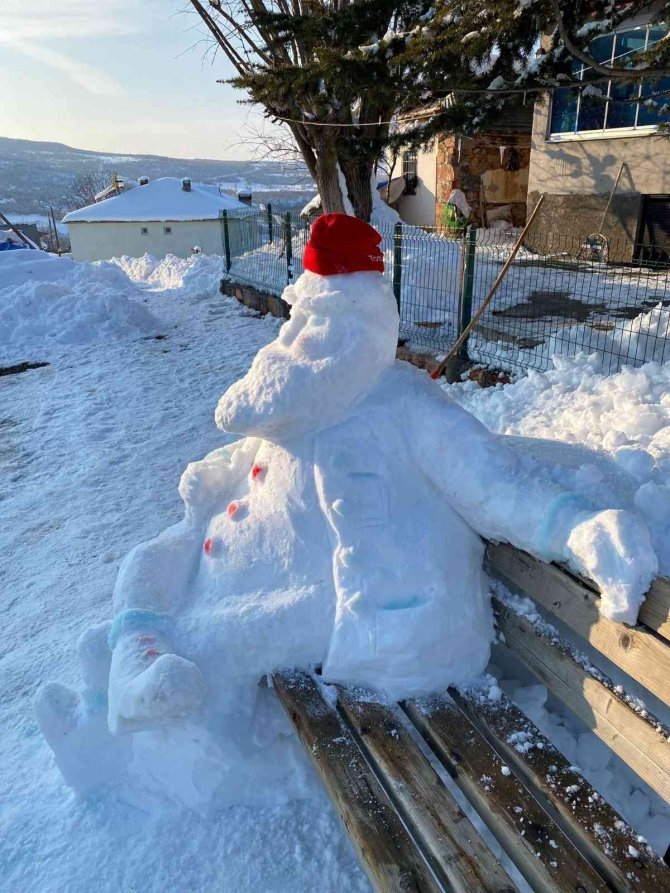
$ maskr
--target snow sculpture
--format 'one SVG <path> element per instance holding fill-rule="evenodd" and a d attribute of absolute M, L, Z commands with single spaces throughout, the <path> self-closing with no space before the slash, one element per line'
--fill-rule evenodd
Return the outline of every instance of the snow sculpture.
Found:
<path fill-rule="evenodd" d="M 615 510 L 597 511 L 577 494 L 564 491 L 550 481 L 529 478 L 513 442 L 494 435 L 456 404 L 424 373 L 395 360 L 399 317 L 392 292 L 384 277 L 379 235 L 368 224 L 344 215 L 324 215 L 315 222 L 304 259 L 306 272 L 283 292 L 293 311 L 274 342 L 260 350 L 247 374 L 223 395 L 216 410 L 217 426 L 244 438 L 187 467 L 179 487 L 186 511 L 183 521 L 131 552 L 122 564 L 114 592 L 114 622 L 88 631 L 79 643 L 85 687 L 81 695 L 52 682 L 37 695 L 37 716 L 67 782 L 80 790 L 117 776 L 133 777 L 199 807 L 216 789 L 253 776 L 261 749 L 286 730 L 258 680 L 278 667 L 322 664 L 324 680 L 373 685 L 398 698 L 464 682 L 485 670 L 492 630 L 481 537 L 508 541 L 543 558 L 564 560 L 602 586 L 602 611 L 611 618 L 632 622 L 657 565 L 646 527 L 635 515 Z"/>

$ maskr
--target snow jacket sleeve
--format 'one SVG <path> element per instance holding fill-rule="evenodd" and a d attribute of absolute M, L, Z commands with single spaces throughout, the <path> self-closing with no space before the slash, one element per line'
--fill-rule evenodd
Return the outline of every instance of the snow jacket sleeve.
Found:
<path fill-rule="evenodd" d="M 522 467 L 519 457 L 505 442 L 505 437 L 492 434 L 472 415 L 449 399 L 439 388 L 432 386 L 429 394 L 424 390 L 423 399 L 412 401 L 411 410 L 413 424 L 408 428 L 416 461 L 453 507 L 482 537 L 497 541 L 506 541 L 548 560 L 561 558 L 568 532 L 579 517 L 593 510 L 579 495 L 566 492 L 550 482 L 532 480 Z"/>
<path fill-rule="evenodd" d="M 450 400 L 439 388 L 415 379 L 414 398 L 407 406 L 409 437 L 416 460 L 433 483 L 465 521 L 482 536 L 493 541 L 506 541 L 547 561 L 564 561 L 596 583 L 601 591 L 600 611 L 610 619 L 634 624 L 645 593 L 658 569 L 658 564 L 647 527 L 639 517 L 629 512 L 612 510 L 600 511 L 579 494 L 564 490 L 549 480 L 539 478 L 523 466 L 520 457 L 507 445 L 505 437 L 492 434 L 473 416 Z"/>

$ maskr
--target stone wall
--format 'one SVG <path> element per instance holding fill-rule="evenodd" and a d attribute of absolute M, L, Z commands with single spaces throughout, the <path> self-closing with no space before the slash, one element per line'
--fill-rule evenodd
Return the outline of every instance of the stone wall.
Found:
<path fill-rule="evenodd" d="M 241 303 L 263 315 L 270 314 L 279 318 L 290 318 L 290 305 L 281 298 L 259 290 L 252 286 L 244 285 L 227 280 L 221 280 L 220 287 L 221 293 L 235 298 Z"/>
<path fill-rule="evenodd" d="M 541 252 L 566 251 L 574 255 L 588 235 L 601 232 L 609 241 L 609 259 L 614 262 L 627 262 L 632 261 L 641 208 L 642 195 L 628 192 L 614 195 L 604 223 L 603 218 L 610 194 L 546 194 L 543 203 L 533 224 L 527 235 L 525 244 L 529 249 Z M 541 196 L 537 190 L 528 195 L 528 208 L 529 214 Z"/>
<path fill-rule="evenodd" d="M 482 206 L 481 175 L 489 171 L 501 170 L 500 146 L 514 146 L 519 153 L 521 169 L 527 171 L 530 161 L 530 133 L 521 131 L 491 130 L 472 137 L 445 136 L 439 139 L 437 151 L 437 176 L 436 227 L 441 225 L 443 210 L 447 199 L 453 188 L 462 190 L 473 210 L 471 219 L 478 226 L 484 225 Z M 522 226 L 526 219 L 526 198 L 511 203 L 513 225 Z M 495 207 L 493 203 L 488 203 L 484 195 L 485 204 Z"/>

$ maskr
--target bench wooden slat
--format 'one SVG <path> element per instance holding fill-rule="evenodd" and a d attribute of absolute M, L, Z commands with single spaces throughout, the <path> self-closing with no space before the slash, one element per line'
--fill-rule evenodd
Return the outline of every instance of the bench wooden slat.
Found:
<path fill-rule="evenodd" d="M 505 545 L 490 545 L 487 549 L 488 564 L 493 571 L 530 596 L 661 700 L 670 706 L 670 647 L 654 633 L 641 626 L 631 627 L 610 620 L 600 615 L 595 593 L 554 565 L 548 565 L 528 554 Z"/>
<path fill-rule="evenodd" d="M 338 705 L 360 746 L 415 840 L 419 841 L 422 851 L 446 889 L 458 893 L 517 893 L 518 889 L 490 851 L 392 709 L 365 696 L 361 699 L 361 691 L 338 687 Z"/>
<path fill-rule="evenodd" d="M 606 893 L 608 886 L 526 789 L 450 697 L 443 695 L 403 703 L 405 712 L 495 836 L 519 870 L 536 893 Z"/>
<path fill-rule="evenodd" d="M 459 707 L 497 752 L 522 780 L 529 790 L 617 893 L 670 893 L 670 870 L 649 847 L 639 842 L 637 835 L 526 716 L 502 693 L 495 701 L 482 695 L 482 687 L 462 691 L 449 691 Z"/>
<path fill-rule="evenodd" d="M 670 641 L 670 580 L 664 577 L 658 577 L 653 581 L 641 610 L 641 618 L 644 623 L 664 638 Z"/>
<path fill-rule="evenodd" d="M 301 740 L 309 753 L 344 824 L 373 885 L 381 893 L 440 893 L 440 887 L 407 832 L 389 800 L 366 763 L 348 728 L 334 709 L 326 702 L 313 678 L 304 671 L 289 671 L 273 674 L 273 685 L 281 701 L 291 718 Z"/>
<path fill-rule="evenodd" d="M 662 664 L 654 676 L 652 667 L 664 645 L 640 627 L 628 627 L 608 621 L 600 616 L 597 605 L 598 591 L 591 581 L 581 581 L 554 564 L 548 564 L 508 544 L 487 543 L 487 562 L 494 571 L 502 574 L 522 590 L 559 618 L 667 703 L 668 693 L 658 683 L 670 660 L 667 652 Z M 662 576 L 653 581 L 639 612 L 639 624 L 655 632 L 665 640 L 670 642 L 670 581 Z M 636 671 L 645 675 L 648 681 L 635 675 Z"/>
<path fill-rule="evenodd" d="M 539 679 L 645 781 L 666 800 L 670 799 L 670 731 L 646 711 L 644 715 L 633 709 L 607 677 L 592 667 L 557 636 L 553 636 L 543 624 L 535 624 L 527 617 L 517 613 L 495 596 L 492 601 L 499 628 L 505 638 L 505 644 L 513 650 Z"/>

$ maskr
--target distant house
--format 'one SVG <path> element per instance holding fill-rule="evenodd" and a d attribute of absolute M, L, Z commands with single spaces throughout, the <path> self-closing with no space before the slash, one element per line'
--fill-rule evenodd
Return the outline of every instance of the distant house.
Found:
<path fill-rule="evenodd" d="M 461 189 L 472 209 L 471 221 L 479 226 L 487 226 L 497 219 L 518 226 L 524 224 L 526 215 L 531 130 L 533 118 L 532 103 L 506 109 L 500 121 L 490 125 L 472 137 L 449 133 L 438 136 L 430 147 L 417 152 L 406 152 L 401 156 L 402 172 L 405 183 L 402 193 L 392 204 L 405 222 L 418 226 L 441 226 L 445 203 L 454 189 Z M 431 111 L 423 109 L 416 112 L 420 119 Z"/>
<path fill-rule="evenodd" d="M 73 256 L 76 260 L 91 261 L 125 255 L 138 257 L 148 253 L 156 257 L 162 257 L 171 254 L 182 257 L 189 257 L 196 247 L 208 254 L 223 254 L 221 212 L 225 210 L 232 215 L 250 213 L 249 204 L 219 192 L 218 187 L 190 182 L 189 178 L 182 179 L 167 177 L 150 181 L 142 177 L 139 186 L 104 200 L 69 213 L 62 220 L 68 226 Z"/>
<path fill-rule="evenodd" d="M 529 185 L 529 206 L 534 206 L 541 194 L 546 196 L 534 229 L 537 233 L 550 232 L 567 243 L 578 243 L 589 234 L 600 231 L 613 241 L 610 259 L 630 262 L 646 247 L 661 246 L 670 251 L 670 147 L 667 140 L 659 138 L 659 124 L 665 116 L 655 107 L 645 102 L 657 95 L 659 107 L 667 103 L 670 78 L 666 77 L 655 83 L 608 83 L 599 85 L 600 101 L 589 99 L 589 82 L 593 77 L 591 70 L 575 62 L 575 74 L 585 85 L 584 90 L 566 87 L 554 90 L 548 101 L 536 105 L 533 127 Z M 616 33 L 596 37 L 590 51 L 600 63 L 620 61 L 636 51 L 642 50 L 667 37 L 668 24 L 647 24 L 643 17 L 620 28 Z M 616 183 L 616 188 L 604 223 L 603 218 Z M 551 41 L 547 38 L 544 49 L 551 49 Z M 528 244 L 532 245 L 535 234 L 531 232 Z"/>

